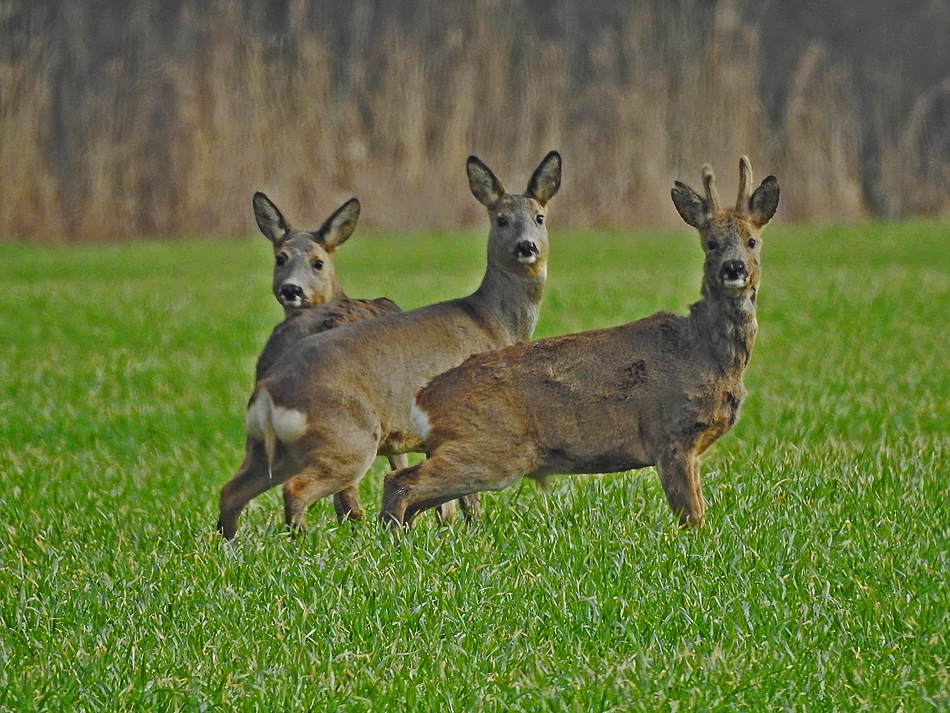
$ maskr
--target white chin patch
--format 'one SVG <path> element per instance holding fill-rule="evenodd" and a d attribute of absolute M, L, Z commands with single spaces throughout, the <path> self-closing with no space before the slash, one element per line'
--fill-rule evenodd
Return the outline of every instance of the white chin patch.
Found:
<path fill-rule="evenodd" d="M 519 263 L 528 265 L 533 264 L 537 261 L 538 257 L 537 255 L 527 255 L 529 256 L 518 255 L 517 259 Z"/>
<path fill-rule="evenodd" d="M 722 283 L 724 287 L 731 289 L 740 289 L 746 286 L 748 280 L 744 279 L 739 280 L 724 280 Z"/>

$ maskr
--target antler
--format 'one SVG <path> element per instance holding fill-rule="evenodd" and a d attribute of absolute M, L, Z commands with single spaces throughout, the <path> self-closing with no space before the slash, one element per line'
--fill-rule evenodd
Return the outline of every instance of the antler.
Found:
<path fill-rule="evenodd" d="M 702 168 L 703 182 L 705 189 L 707 206 L 707 210 L 710 214 L 719 210 L 719 199 L 718 194 L 714 186 L 714 176 L 712 168 L 709 164 L 705 164 Z"/>

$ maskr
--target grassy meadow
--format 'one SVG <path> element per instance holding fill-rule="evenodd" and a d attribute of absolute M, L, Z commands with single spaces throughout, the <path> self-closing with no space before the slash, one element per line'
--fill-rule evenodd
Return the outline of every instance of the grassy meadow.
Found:
<path fill-rule="evenodd" d="M 401 538 L 369 521 L 339 526 L 327 501 L 310 508 L 307 534 L 292 541 L 283 530 L 279 488 L 255 499 L 244 513 L 235 546 L 229 550 L 215 531 L 218 491 L 242 460 L 243 420 L 256 354 L 281 314 L 270 293 L 270 251 L 263 238 L 73 246 L 0 245 L 0 711 L 415 710 L 449 711 L 934 710 L 950 705 L 950 224 L 924 221 L 835 227 L 772 226 L 765 232 L 759 338 L 745 382 L 750 392 L 740 423 L 702 459 L 708 523 L 701 531 L 678 531 L 654 471 L 556 478 L 547 494 L 528 484 L 483 498 L 485 514 L 479 526 L 440 528 L 429 514 Z M 693 230 L 592 232 L 560 230 L 555 205 L 551 229 L 552 261 L 537 337 L 622 323 L 664 308 L 682 312 L 698 295 L 702 258 Z M 476 287 L 484 262 L 485 229 L 455 233 L 358 233 L 337 255 L 341 279 L 350 296 L 390 296 L 406 309 L 465 293 Z M 372 512 L 379 506 L 381 460 L 361 484 L 361 497 Z"/>

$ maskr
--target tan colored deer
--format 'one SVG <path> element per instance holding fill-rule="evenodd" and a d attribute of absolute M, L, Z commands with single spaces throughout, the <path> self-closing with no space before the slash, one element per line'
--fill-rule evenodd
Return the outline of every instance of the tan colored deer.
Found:
<path fill-rule="evenodd" d="M 550 474 L 609 473 L 656 465 L 670 508 L 679 515 L 681 525 L 702 525 L 705 508 L 700 482 L 699 455 L 735 425 L 744 394 L 743 377 L 756 334 L 756 299 L 760 276 L 760 232 L 778 207 L 779 189 L 776 179 L 769 175 L 751 196 L 752 176 L 749 159 L 741 157 L 739 195 L 735 208 L 720 208 L 709 165 L 703 168 L 705 199 L 678 181 L 672 191 L 673 202 L 684 221 L 698 230 L 705 254 L 702 299 L 691 306 L 688 317 L 664 311 L 623 326 L 541 340 L 471 357 L 459 367 L 437 377 L 416 396 L 412 419 L 424 441 L 428 459 L 413 467 L 390 473 L 385 480 L 381 519 L 396 526 L 406 526 L 418 512 L 469 493 L 506 488 L 525 476 L 541 481 Z"/>
<path fill-rule="evenodd" d="M 345 324 L 401 311 L 397 305 L 387 298 L 369 299 L 350 299 L 344 292 L 335 271 L 334 253 L 354 232 L 361 210 L 359 200 L 352 198 L 335 211 L 318 230 L 310 231 L 295 230 L 274 203 L 263 192 L 256 192 L 252 201 L 256 221 L 263 235 L 271 241 L 274 251 L 273 293 L 285 311 L 285 319 L 275 327 L 257 361 L 255 383 L 264 378 L 282 353 L 304 338 Z M 354 490 L 333 495 L 335 510 L 345 512 L 356 495 Z M 409 466 L 405 455 L 389 456 L 391 468 L 396 469 Z"/>
<path fill-rule="evenodd" d="M 486 273 L 477 291 L 466 297 L 343 326 L 307 338 L 280 357 L 253 393 L 246 414 L 246 459 L 235 476 L 221 490 L 218 529 L 228 540 L 234 537 L 240 512 L 253 497 L 297 475 L 284 492 L 285 518 L 289 526 L 299 526 L 306 507 L 320 498 L 343 491 L 355 495 L 355 487 L 377 455 L 396 455 L 422 448 L 409 420 L 412 398 L 423 384 L 472 354 L 529 339 L 536 324 L 546 275 L 549 248 L 545 219 L 547 205 L 560 187 L 561 159 L 557 152 L 550 152 L 535 170 L 523 195 L 509 194 L 488 167 L 473 155 L 467 162 L 468 183 L 475 197 L 487 208 L 491 224 L 488 240 Z M 359 503 L 351 497 L 341 518 L 362 515 Z"/>

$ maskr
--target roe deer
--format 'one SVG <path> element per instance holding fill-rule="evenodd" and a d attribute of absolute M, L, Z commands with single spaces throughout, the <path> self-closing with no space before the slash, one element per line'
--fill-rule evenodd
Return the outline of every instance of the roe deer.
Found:
<path fill-rule="evenodd" d="M 705 508 L 700 482 L 698 456 L 735 425 L 744 395 L 743 377 L 756 333 L 756 298 L 760 276 L 760 232 L 778 207 L 779 189 L 775 176 L 768 176 L 751 196 L 752 174 L 748 157 L 740 158 L 740 186 L 736 207 L 720 209 L 709 165 L 703 167 L 705 199 L 678 181 L 672 191 L 672 200 L 684 221 L 698 230 L 705 255 L 701 300 L 691 306 L 689 317 L 663 312 L 622 326 L 541 340 L 471 357 L 459 367 L 437 377 L 418 394 L 413 407 L 413 421 L 423 439 L 428 459 L 412 467 L 386 475 L 380 519 L 395 526 L 407 526 L 418 512 L 466 494 L 509 487 L 524 475 L 542 482 L 550 474 L 608 473 L 656 465 L 670 508 L 679 515 L 680 525 L 702 525 Z"/>
<path fill-rule="evenodd" d="M 401 311 L 397 305 L 387 298 L 369 299 L 350 299 L 344 293 L 336 274 L 333 258 L 336 249 L 353 234 L 360 214 L 361 206 L 356 197 L 347 201 L 330 216 L 319 229 L 312 231 L 295 230 L 274 203 L 262 192 L 255 192 L 252 202 L 258 227 L 273 245 L 275 260 L 272 290 L 285 312 L 285 319 L 275 327 L 256 363 L 255 383 L 263 378 L 283 352 L 307 336 L 345 324 Z M 356 493 L 347 491 L 333 496 L 336 509 L 346 508 Z M 409 466 L 405 455 L 389 456 L 390 467 L 394 469 Z"/>
<path fill-rule="evenodd" d="M 421 443 L 410 422 L 411 400 L 422 385 L 472 354 L 529 339 L 536 325 L 546 274 L 549 248 L 545 221 L 546 207 L 560 187 L 561 157 L 552 150 L 536 168 L 523 195 L 509 194 L 486 165 L 472 155 L 466 165 L 471 192 L 488 210 L 491 226 L 488 238 L 486 271 L 478 290 L 466 297 L 347 325 L 305 339 L 283 354 L 257 386 L 246 411 L 246 459 L 235 476 L 221 490 L 218 529 L 228 540 L 234 537 L 240 512 L 252 498 L 295 475 L 284 492 L 285 521 L 291 526 L 300 526 L 305 508 L 320 498 L 346 490 L 351 494 L 377 454 L 394 455 L 420 449 Z M 341 519 L 363 515 L 355 496 L 336 515 Z"/>

